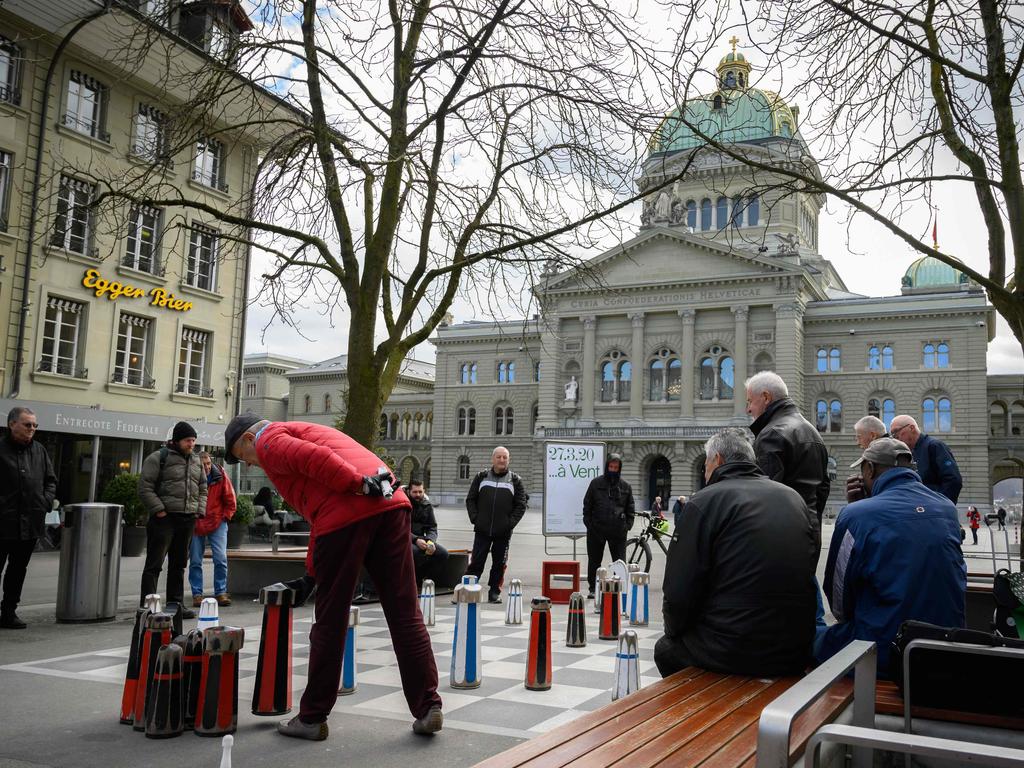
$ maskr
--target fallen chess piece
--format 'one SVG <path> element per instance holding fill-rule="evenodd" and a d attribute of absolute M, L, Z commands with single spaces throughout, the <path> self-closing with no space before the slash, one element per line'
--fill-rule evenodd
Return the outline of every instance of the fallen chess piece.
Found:
<path fill-rule="evenodd" d="M 232 751 L 234 737 L 230 734 L 224 736 L 222 740 L 222 753 L 219 768 L 232 768 L 231 750 Z"/>

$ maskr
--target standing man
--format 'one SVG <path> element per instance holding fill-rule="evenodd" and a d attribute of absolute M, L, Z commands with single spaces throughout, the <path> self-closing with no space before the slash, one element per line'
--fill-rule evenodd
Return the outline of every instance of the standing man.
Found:
<path fill-rule="evenodd" d="M 634 521 L 635 507 L 631 486 L 621 478 L 622 459 L 618 453 L 611 453 L 607 458 L 603 475 L 593 479 L 589 485 L 583 500 L 583 520 L 587 530 L 588 582 L 588 599 L 594 598 L 597 569 L 600 567 L 606 543 L 612 560 L 626 560 L 626 536 Z"/>
<path fill-rule="evenodd" d="M 417 583 L 421 582 L 423 578 L 430 578 L 436 581 L 448 558 L 448 551 L 437 543 L 438 528 L 432 504 L 426 494 L 422 480 L 412 479 L 406 490 L 412 504 L 411 517 L 411 528 L 412 550 Z"/>
<path fill-rule="evenodd" d="M 788 396 L 788 387 L 779 375 L 770 371 L 761 371 L 746 381 L 747 412 L 753 419 L 750 429 L 756 437 L 753 446 L 757 463 L 767 477 L 790 487 L 798 492 L 811 510 L 815 512 L 820 526 L 830 487 L 828 476 L 828 451 L 818 430 L 801 415 L 797 406 Z"/>
<path fill-rule="evenodd" d="M 999 507 L 996 514 L 998 523 L 998 530 L 1005 530 L 1005 525 L 1007 514 L 1005 508 Z"/>
<path fill-rule="evenodd" d="M 211 549 L 214 568 L 214 594 L 219 606 L 231 606 L 231 599 L 227 591 L 227 579 L 228 569 L 226 553 L 228 521 L 232 519 L 236 510 L 236 494 L 228 477 L 220 468 L 213 464 L 211 456 L 206 451 L 199 453 L 207 483 L 207 497 L 206 514 L 196 522 L 190 548 L 189 580 L 192 594 L 193 607 L 201 606 L 203 598 L 203 556 L 207 543 Z"/>
<path fill-rule="evenodd" d="M 884 424 L 881 420 L 874 416 L 869 415 L 858 420 L 854 426 L 855 437 L 858 447 L 863 451 L 875 440 L 882 437 L 888 437 Z M 847 478 L 846 485 L 846 495 L 848 503 L 865 498 L 865 494 L 862 479 L 858 473 Z"/>
<path fill-rule="evenodd" d="M 56 494 L 56 479 L 52 464 L 45 448 L 34 440 L 38 425 L 34 412 L 26 407 L 13 407 L 8 415 L 6 435 L 0 440 L 0 571 L 4 571 L 3 582 L 3 597 L 0 603 L 0 629 L 23 629 L 27 626 L 16 614 L 29 563 L 38 538 L 42 535 L 45 515 L 49 512 Z"/>
<path fill-rule="evenodd" d="M 925 486 L 940 493 L 956 504 L 962 487 L 962 478 L 955 459 L 948 445 L 941 441 L 921 432 L 916 420 L 907 414 L 894 417 L 890 427 L 890 435 L 906 444 L 912 450 L 918 473 Z"/>
<path fill-rule="evenodd" d="M 415 718 L 412 731 L 425 736 L 441 730 L 443 722 L 436 664 L 419 607 L 410 542 L 410 503 L 402 488 L 390 489 L 394 480 L 377 455 L 335 428 L 304 422 L 270 422 L 250 412 L 234 417 L 225 430 L 226 461 L 260 467 L 285 500 L 310 522 L 311 530 L 306 565 L 307 575 L 287 584 L 298 591 L 298 604 L 302 604 L 316 585 L 317 620 L 311 628 L 307 683 L 297 716 L 278 724 L 278 732 L 286 736 L 321 741 L 328 737 L 327 719 L 337 700 L 350 605 L 363 566 L 376 584 L 396 655 L 407 705 Z"/>
<path fill-rule="evenodd" d="M 499 446 L 492 451 L 492 468 L 480 472 L 473 480 L 466 498 L 466 505 L 470 521 L 474 527 L 474 538 L 472 552 L 467 574 L 481 578 L 488 551 L 492 559 L 488 583 L 488 603 L 501 603 L 500 595 L 512 532 L 525 513 L 529 499 L 520 477 L 509 469 L 510 455 L 507 448 Z"/>
<path fill-rule="evenodd" d="M 193 451 L 198 434 L 189 423 L 182 421 L 177 423 L 167 444 L 144 459 L 138 485 L 140 501 L 148 513 L 147 530 L 147 553 L 141 581 L 140 604 L 147 594 L 157 593 L 158 581 L 165 557 L 168 562 L 166 581 L 166 603 L 181 603 L 183 618 L 194 618 L 194 612 L 183 605 L 184 573 L 188 560 L 190 542 L 196 519 L 206 514 L 207 482 L 202 463 Z"/>

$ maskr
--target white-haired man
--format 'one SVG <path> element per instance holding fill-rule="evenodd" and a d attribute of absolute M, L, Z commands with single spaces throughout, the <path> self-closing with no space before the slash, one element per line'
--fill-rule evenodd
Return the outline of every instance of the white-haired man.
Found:
<path fill-rule="evenodd" d="M 857 445 L 862 451 L 867 449 L 870 444 L 879 438 L 888 437 L 888 433 L 883 422 L 875 416 L 868 415 L 861 418 L 854 426 L 855 437 Z M 851 503 L 866 497 L 862 477 L 858 474 L 847 477 L 846 486 L 846 493 L 847 501 Z"/>
<path fill-rule="evenodd" d="M 915 419 L 908 415 L 897 415 L 890 424 L 890 435 L 902 441 L 911 449 L 918 473 L 924 485 L 930 489 L 942 494 L 955 504 L 958 500 L 962 487 L 962 477 L 955 458 L 948 445 L 942 441 L 923 433 Z"/>

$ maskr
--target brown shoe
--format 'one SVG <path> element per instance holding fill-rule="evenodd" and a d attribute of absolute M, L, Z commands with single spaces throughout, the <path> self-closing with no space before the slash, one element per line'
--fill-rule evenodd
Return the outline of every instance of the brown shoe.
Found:
<path fill-rule="evenodd" d="M 192 607 L 201 607 L 203 599 L 203 595 L 193 595 L 192 600 Z"/>
<path fill-rule="evenodd" d="M 219 606 L 226 607 L 231 605 L 232 601 L 230 595 L 226 593 L 215 595 Z"/>

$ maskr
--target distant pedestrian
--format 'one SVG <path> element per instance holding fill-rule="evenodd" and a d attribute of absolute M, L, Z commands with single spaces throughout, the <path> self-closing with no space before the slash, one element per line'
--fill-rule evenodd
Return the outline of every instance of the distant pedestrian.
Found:
<path fill-rule="evenodd" d="M 203 598 L 203 558 L 206 545 L 210 546 L 214 568 L 214 596 L 220 606 L 231 606 L 231 598 L 227 591 L 228 564 L 226 552 L 228 523 L 234 516 L 237 503 L 235 491 L 226 473 L 212 462 L 211 456 L 205 450 L 200 457 L 207 481 L 207 498 L 206 515 L 196 522 L 190 548 L 190 559 L 189 578 L 194 607 L 201 606 Z"/>
<path fill-rule="evenodd" d="M 898 415 L 891 421 L 890 436 L 902 441 L 911 448 L 916 466 L 916 470 L 925 486 L 944 495 L 956 505 L 962 488 L 962 478 L 956 461 L 950 448 L 942 441 L 922 433 L 915 419 L 908 415 Z"/>
<path fill-rule="evenodd" d="M 24 629 L 27 625 L 17 616 L 16 609 L 20 601 L 28 566 L 38 539 L 43 533 L 45 515 L 51 510 L 56 493 L 56 478 L 52 464 L 44 447 L 33 439 L 39 427 L 33 410 L 22 406 L 11 409 L 8 415 L 6 435 L 0 441 L 0 571 L 4 571 L 3 580 L 3 597 L 0 603 L 0 629 Z"/>
<path fill-rule="evenodd" d="M 656 496 L 653 504 L 652 505 L 652 515 L 660 519 L 665 519 L 663 511 L 664 509 L 661 496 Z"/>
<path fill-rule="evenodd" d="M 1006 509 L 1000 506 L 997 511 L 998 530 L 1005 530 L 1005 525 L 1007 514 Z"/>
<path fill-rule="evenodd" d="M 626 538 L 635 518 L 635 504 L 630 484 L 621 478 L 622 460 L 619 454 L 611 452 L 606 460 L 604 474 L 591 480 L 583 500 L 583 521 L 587 531 L 586 539 L 587 543 L 588 569 L 587 577 L 589 598 L 594 598 L 597 570 L 601 565 L 606 544 L 612 561 L 626 559 Z"/>
<path fill-rule="evenodd" d="M 679 528 L 683 509 L 687 501 L 687 497 L 684 495 L 679 495 L 673 503 L 672 511 L 674 528 Z"/>
<path fill-rule="evenodd" d="M 488 602 L 499 603 L 504 571 L 508 556 L 511 536 L 514 529 L 525 513 L 529 499 L 519 475 L 509 469 L 510 455 L 507 448 L 499 446 L 492 453 L 492 468 L 480 472 L 473 480 L 466 498 L 466 506 L 470 521 L 474 527 L 474 542 L 467 574 L 481 578 L 488 553 L 492 556 L 488 582 Z"/>
<path fill-rule="evenodd" d="M 981 516 L 976 506 L 970 505 L 967 512 L 967 517 L 973 538 L 973 544 L 978 545 L 978 530 L 980 526 Z"/>

